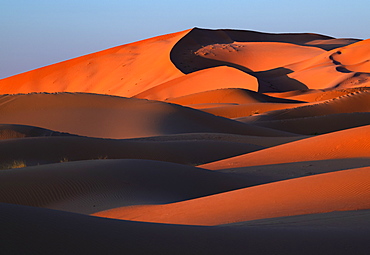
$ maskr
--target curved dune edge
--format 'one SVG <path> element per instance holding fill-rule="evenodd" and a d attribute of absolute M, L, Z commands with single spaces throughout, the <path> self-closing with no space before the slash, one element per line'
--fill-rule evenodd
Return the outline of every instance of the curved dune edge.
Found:
<path fill-rule="evenodd" d="M 262 120 L 287 119 L 307 117 L 316 116 L 320 116 L 332 114 L 344 113 L 359 112 L 370 112 L 370 107 L 368 101 L 370 98 L 370 91 L 365 90 L 351 93 L 338 97 L 324 101 L 314 102 L 305 105 L 292 108 L 277 110 L 266 113 L 257 117 L 257 120 Z"/>
<path fill-rule="evenodd" d="M 128 220 L 174 224 L 197 225 L 217 225 L 252 220 L 297 215 L 351 210 L 370 209 L 370 167 L 347 170 L 288 180 L 242 189 L 177 203 L 163 205 L 141 206 L 126 207 L 114 209 L 93 214 L 96 216 Z"/>
<path fill-rule="evenodd" d="M 205 108 L 201 108 L 202 111 L 210 113 L 214 115 L 228 118 L 232 119 L 233 118 L 240 118 L 242 117 L 265 113 L 266 112 L 290 109 L 300 107 L 302 103 L 297 104 L 293 103 L 250 103 L 252 104 L 232 105 L 220 106 Z"/>
<path fill-rule="evenodd" d="M 202 92 L 195 93 L 184 96 L 171 98 L 167 99 L 166 102 L 174 103 L 182 105 L 206 104 L 219 103 L 241 104 L 258 103 L 299 103 L 303 101 L 286 99 L 270 96 L 266 94 L 260 93 L 250 90 L 242 88 L 224 88 L 222 89 L 210 90 Z"/>
<path fill-rule="evenodd" d="M 343 227 L 348 227 L 350 228 L 356 226 L 360 228 L 368 228 L 367 223 L 361 226 L 358 225 L 362 220 L 367 219 L 370 215 L 370 210 L 356 210 L 354 211 L 336 211 L 327 213 L 311 214 L 307 214 L 294 216 L 271 218 L 256 220 L 226 224 L 220 226 L 239 227 L 248 227 L 252 226 L 269 227 L 314 227 L 316 228 L 321 226 L 330 227 L 334 227 L 338 228 Z"/>
<path fill-rule="evenodd" d="M 360 211 L 353 211 L 351 216 L 339 220 L 346 223 L 333 228 L 329 225 L 283 226 L 217 227 L 170 225 L 113 220 L 53 210 L 0 203 L 0 223 L 4 232 L 2 250 L 10 254 L 34 254 L 33 250 L 40 254 L 49 254 L 58 247 L 58 252 L 66 254 L 78 253 L 121 254 L 123 252 L 133 254 L 193 254 L 195 250 L 200 254 L 243 254 L 247 253 L 264 254 L 316 254 L 323 253 L 348 254 L 348 251 L 355 254 L 362 254 L 369 249 L 369 216 Z"/>
<path fill-rule="evenodd" d="M 225 173 L 238 174 L 236 175 L 245 176 L 246 178 L 259 179 L 263 179 L 267 183 L 274 182 L 296 178 L 308 176 L 351 169 L 366 167 L 370 165 L 370 157 L 366 158 L 351 158 L 339 159 L 317 160 L 294 162 L 285 163 L 281 164 L 263 165 L 246 167 L 224 169 L 218 171 Z"/>
<path fill-rule="evenodd" d="M 356 88 L 337 89 L 331 90 L 316 89 L 306 90 L 299 90 L 284 92 L 276 92 L 264 93 L 264 95 L 285 99 L 302 101 L 303 102 L 314 102 L 323 101 L 336 98 L 347 95 L 352 93 L 364 91 L 368 91 L 370 88 L 366 87 L 360 87 Z"/>
<path fill-rule="evenodd" d="M 40 127 L 26 125 L 4 124 L 0 124 L 0 140 L 31 137 L 36 137 L 57 136 L 76 136 L 72 134 L 57 132 L 52 130 L 40 128 Z"/>
<path fill-rule="evenodd" d="M 223 134 L 190 134 L 188 135 L 176 135 L 165 137 L 134 139 L 106 139 L 72 136 L 46 136 L 22 139 L 22 138 L 4 140 L 0 142 L 0 167 L 6 162 L 22 161 L 28 166 L 54 163 L 58 163 L 62 161 L 70 161 L 100 159 L 143 159 L 163 161 L 189 165 L 198 165 L 243 154 L 297 139 L 295 138 L 280 139 L 271 137 L 271 139 L 260 139 L 263 141 L 259 141 L 258 137 L 254 137 Z"/>
<path fill-rule="evenodd" d="M 255 126 L 212 115 L 207 113 L 178 105 L 163 102 L 132 98 L 128 98 L 105 95 L 82 93 L 57 93 L 53 94 L 43 93 L 35 93 L 31 94 L 0 95 L 0 123 L 7 124 L 15 124 L 35 126 L 43 128 L 85 136 L 103 138 L 113 138 L 117 139 L 155 136 L 185 133 L 225 133 L 247 135 L 274 136 L 294 136 L 295 134 Z M 25 107 L 32 104 L 32 108 Z"/>
<path fill-rule="evenodd" d="M 205 47 L 214 50 L 222 49 L 221 53 L 226 52 L 226 56 L 234 55 L 242 47 L 233 47 L 232 44 L 251 44 L 255 46 L 270 44 L 284 46 L 288 44 L 288 48 L 299 49 L 305 48 L 308 51 L 320 53 L 321 49 L 330 50 L 355 43 L 362 40 L 354 39 L 335 39 L 331 37 L 317 34 L 307 33 L 267 33 L 244 30 L 218 29 L 217 30 L 194 28 L 189 33 L 176 43 L 171 53 L 171 59 L 180 70 L 185 73 L 190 73 L 197 70 L 221 65 L 222 64 L 231 64 L 209 58 L 216 57 L 217 59 L 217 54 L 206 54 L 202 56 L 193 53 Z M 263 58 L 273 62 L 274 54 L 269 54 Z M 292 58 L 303 58 L 293 54 Z M 299 60 L 288 61 L 289 62 L 295 62 Z M 194 64 L 189 66 L 189 62 Z M 257 59 L 256 63 L 260 63 Z"/>
<path fill-rule="evenodd" d="M 369 64 L 368 63 L 370 57 L 368 54 L 369 40 L 364 40 L 342 47 L 334 49 L 303 61 L 284 66 L 284 68 L 293 71 L 286 75 L 288 76 L 290 82 L 294 81 L 305 85 L 307 88 L 314 89 L 344 88 L 363 87 L 368 84 L 368 79 L 362 79 L 363 76 L 368 77 Z M 349 62 L 348 59 L 352 59 Z"/>
<path fill-rule="evenodd" d="M 194 167 L 165 162 L 145 160 L 122 159 L 124 160 L 89 160 L 20 168 L 0 171 L 0 202 L 40 207 L 80 213 L 92 213 L 121 206 L 142 204 L 165 203 L 179 201 L 235 189 L 262 183 L 263 179 L 253 179 L 210 171 Z M 189 186 L 196 186 L 193 190 Z"/>
<path fill-rule="evenodd" d="M 215 89 L 235 88 L 235 87 L 248 89 L 254 91 L 258 91 L 258 83 L 256 78 L 237 69 L 225 66 L 220 66 L 197 71 L 156 86 L 150 89 L 133 96 L 136 98 L 143 98 L 153 100 L 167 100 L 168 98 L 179 97 Z"/>
<path fill-rule="evenodd" d="M 203 108 L 202 111 L 208 112 L 218 116 L 221 116 L 229 118 L 239 118 L 256 114 L 262 114 L 250 119 L 253 121 L 262 121 L 279 119 L 277 120 L 318 116 L 333 114 L 359 112 L 368 112 L 370 109 L 367 103 L 369 99 L 370 95 L 369 91 L 366 89 L 353 89 L 349 90 L 345 90 L 336 94 L 340 96 L 330 98 L 329 93 L 326 93 L 329 98 L 325 100 L 325 95 L 321 96 L 321 101 L 314 100 L 313 102 L 307 103 L 300 102 L 296 103 L 291 102 L 287 103 L 254 103 L 234 105 L 229 105 L 210 108 Z M 335 94 L 333 91 L 331 95 Z"/>
<path fill-rule="evenodd" d="M 13 76 L 0 80 L 0 93 L 7 94 L 38 92 L 83 92 L 124 96 L 128 97 L 139 93 L 156 85 L 184 75 L 174 66 L 169 57 L 172 47 L 191 30 L 186 30 L 180 32 L 156 37 L 133 43 L 115 47 L 105 50 L 58 63 L 27 72 Z"/>
<path fill-rule="evenodd" d="M 228 44 L 222 44 L 208 45 L 199 49 L 195 54 L 210 59 L 227 62 L 231 62 L 237 65 L 245 67 L 254 72 L 265 71 L 285 66 L 318 56 L 326 51 L 322 49 L 314 47 L 297 45 L 292 43 L 276 42 L 235 42 Z"/>
<path fill-rule="evenodd" d="M 253 122 L 254 125 L 280 130 L 293 133 L 305 135 L 317 135 L 353 128 L 368 125 L 370 125 L 370 112 L 352 112 L 350 113 L 344 113 L 332 114 L 321 116 L 316 116 L 299 118 L 287 119 L 264 121 Z M 234 119 L 242 122 L 251 123 L 245 118 L 240 118 L 238 119 Z"/>
<path fill-rule="evenodd" d="M 203 168 L 214 170 L 259 165 L 279 164 L 284 163 L 304 161 L 317 160 L 348 158 L 370 157 L 370 139 L 369 135 L 370 127 L 368 124 L 367 126 L 359 127 L 313 137 L 285 144 L 255 152 L 199 166 Z"/>

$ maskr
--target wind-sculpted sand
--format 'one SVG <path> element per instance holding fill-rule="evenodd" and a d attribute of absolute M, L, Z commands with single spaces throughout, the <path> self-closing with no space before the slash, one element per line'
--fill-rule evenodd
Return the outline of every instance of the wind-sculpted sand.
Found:
<path fill-rule="evenodd" d="M 241 30 L 212 30 L 195 28 L 116 47 L 34 70 L 0 80 L 0 203 L 1 249 L 4 254 L 279 254 L 367 254 L 370 247 L 370 105 L 370 40 L 344 39 L 309 33 L 275 34 Z"/>

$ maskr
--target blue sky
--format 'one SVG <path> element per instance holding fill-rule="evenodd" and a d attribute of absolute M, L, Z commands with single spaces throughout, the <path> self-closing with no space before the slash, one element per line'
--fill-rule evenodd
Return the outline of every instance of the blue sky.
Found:
<path fill-rule="evenodd" d="M 166 0 L 159 1 L 123 0 L 0 0 L 0 79 L 5 77 L 100 50 L 155 36 L 183 30 L 194 27 L 211 28 L 230 28 L 272 32 L 311 32 L 329 35 L 336 37 L 351 37 L 365 39 L 370 38 L 370 31 L 368 27 L 370 23 L 370 0 L 313 0 L 309 1 L 271 0 L 241 0 L 227 1 L 215 0 L 211 1 L 191 0 L 184 1 Z"/>

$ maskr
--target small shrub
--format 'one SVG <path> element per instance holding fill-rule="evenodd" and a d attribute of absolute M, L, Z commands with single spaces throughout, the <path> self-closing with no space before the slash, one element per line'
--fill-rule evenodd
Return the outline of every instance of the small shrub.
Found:
<path fill-rule="evenodd" d="M 22 168 L 27 166 L 23 160 L 15 160 L 13 161 L 8 163 L 4 163 L 0 165 L 0 170 L 5 170 L 9 169 Z"/>
<path fill-rule="evenodd" d="M 69 159 L 65 157 L 61 159 L 60 162 L 61 163 L 65 162 L 69 162 Z"/>

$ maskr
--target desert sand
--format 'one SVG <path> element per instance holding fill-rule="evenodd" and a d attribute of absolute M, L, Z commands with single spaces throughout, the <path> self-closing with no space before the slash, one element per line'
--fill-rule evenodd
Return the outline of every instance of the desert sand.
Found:
<path fill-rule="evenodd" d="M 216 30 L 194 28 L 112 48 L 23 73 L 0 80 L 0 203 L 1 249 L 7 254 L 294 254 L 367 254 L 370 245 L 370 40 L 338 38 L 313 33 L 264 33 L 255 31 L 222 29 Z"/>

